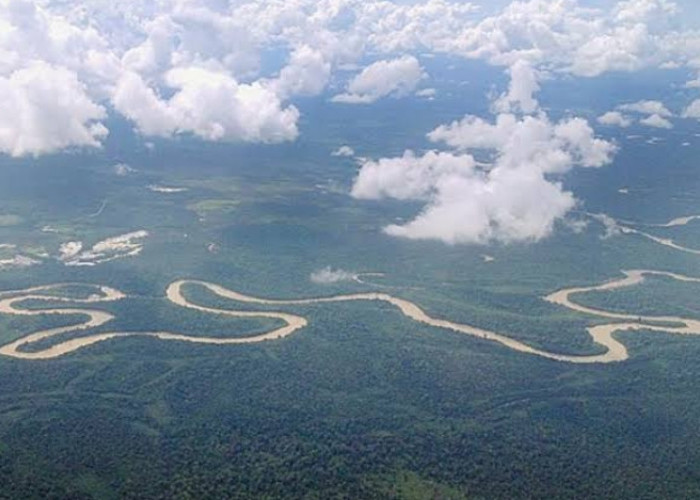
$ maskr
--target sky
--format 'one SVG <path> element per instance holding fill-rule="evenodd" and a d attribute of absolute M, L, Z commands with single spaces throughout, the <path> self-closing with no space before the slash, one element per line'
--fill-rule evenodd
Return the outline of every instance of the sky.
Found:
<path fill-rule="evenodd" d="M 18 158 L 48 155 L 67 150 L 100 149 L 110 133 L 109 115 L 123 116 L 142 139 L 188 137 L 206 142 L 283 143 L 298 140 L 303 109 L 297 104 L 299 96 L 322 99 L 339 106 L 368 106 L 385 99 L 432 99 L 438 93 L 422 60 L 437 56 L 480 61 L 504 70 L 511 82 L 491 96 L 489 116 L 471 116 L 424 131 L 434 148 L 417 152 L 411 144 L 397 157 L 358 159 L 358 174 L 348 195 L 360 199 L 397 199 L 423 202 L 423 208 L 411 221 L 383 228 L 388 235 L 409 239 L 435 239 L 451 244 L 534 241 L 547 237 L 579 202 L 560 182 L 563 175 L 576 168 L 603 168 L 612 163 L 619 146 L 600 137 L 599 128 L 639 126 L 671 130 L 677 120 L 700 120 L 700 6 L 689 0 L 535 0 L 476 2 L 445 0 L 402 1 L 376 0 L 175 0 L 102 2 L 0 0 L 0 154 Z M 658 101 L 621 102 L 593 122 L 573 115 L 554 121 L 537 100 L 541 84 L 567 78 L 596 79 L 615 72 L 634 73 L 651 69 L 685 71 L 689 77 L 681 84 L 698 95 L 676 110 Z M 474 158 L 474 151 L 490 150 L 493 161 L 486 166 Z"/>

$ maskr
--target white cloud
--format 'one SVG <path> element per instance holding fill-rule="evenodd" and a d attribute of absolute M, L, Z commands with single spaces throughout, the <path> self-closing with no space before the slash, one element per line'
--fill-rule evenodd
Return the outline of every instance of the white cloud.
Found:
<path fill-rule="evenodd" d="M 348 83 L 346 93 L 336 95 L 331 99 L 335 102 L 352 103 L 371 103 L 385 96 L 401 97 L 413 92 L 419 83 L 425 76 L 418 60 L 412 56 L 404 56 L 396 59 L 378 61 L 368 66 Z"/>
<path fill-rule="evenodd" d="M 125 2 L 123 10 L 115 13 L 120 22 L 125 16 L 135 17 L 133 29 L 137 32 L 141 43 L 129 43 L 123 52 L 121 60 L 126 69 L 137 72 L 149 78 L 165 73 L 174 67 L 199 65 L 213 70 L 248 77 L 257 75 L 260 64 L 260 49 L 272 33 L 259 32 L 262 19 L 254 19 L 255 13 L 250 11 L 248 2 L 242 2 L 238 7 L 242 12 L 236 12 L 222 3 L 218 5 L 213 2 L 168 2 L 155 3 L 150 10 L 141 10 L 136 2 Z M 109 30 L 115 22 L 114 18 L 104 20 L 103 28 Z M 102 19 L 102 14 L 92 13 L 93 18 Z"/>
<path fill-rule="evenodd" d="M 319 51 L 304 45 L 295 50 L 291 55 L 288 65 L 282 69 L 278 78 L 272 83 L 272 87 L 281 99 L 296 95 L 308 95 L 312 96 L 321 93 L 326 86 L 331 74 L 331 64 L 325 60 L 323 54 Z"/>
<path fill-rule="evenodd" d="M 191 133 L 206 140 L 215 141 L 219 140 L 257 142 L 278 142 L 295 139 L 298 133 L 296 124 L 299 116 L 298 110 L 292 106 L 284 107 L 275 93 L 259 83 L 240 84 L 228 75 L 199 68 L 180 68 L 169 71 L 165 76 L 166 85 L 176 92 L 168 99 L 163 99 L 135 73 L 127 73 L 118 84 L 113 100 L 115 108 L 133 121 L 143 135 L 170 136 L 180 133 Z"/>
<path fill-rule="evenodd" d="M 136 169 L 135 169 L 127 164 L 123 163 L 118 163 L 113 166 L 114 173 L 119 176 L 126 176 L 131 173 L 136 172 Z"/>
<path fill-rule="evenodd" d="M 527 61 L 523 60 L 519 60 L 510 67 L 510 82 L 508 92 L 500 97 L 494 104 L 495 109 L 500 112 L 505 112 L 520 111 L 524 113 L 532 113 L 538 109 L 539 104 L 533 96 L 540 90 L 537 73 Z"/>
<path fill-rule="evenodd" d="M 126 69 L 146 75 L 154 75 L 167 70 L 171 67 L 175 48 L 175 40 L 176 22 L 166 15 L 162 15 L 152 20 L 145 20 L 144 29 L 147 34 L 146 39 L 141 43 L 128 49 L 121 57 L 121 61 Z"/>
<path fill-rule="evenodd" d="M 458 150 L 479 149 L 491 149 L 499 153 L 498 163 L 507 167 L 516 168 L 520 165 L 530 163 L 537 166 L 544 173 L 557 173 L 568 170 L 574 164 L 587 167 L 598 167 L 608 163 L 615 149 L 611 143 L 594 137 L 593 131 L 588 122 L 580 118 L 567 118 L 556 124 L 550 122 L 546 115 L 540 113 L 535 116 L 526 116 L 521 119 L 511 114 L 499 114 L 493 124 L 474 116 L 468 116 L 460 121 L 438 127 L 427 135 L 434 142 L 441 141 Z"/>
<path fill-rule="evenodd" d="M 341 269 L 333 269 L 329 266 L 325 267 L 325 268 L 312 272 L 309 279 L 314 283 L 323 285 L 349 281 L 354 281 L 357 279 L 357 275 Z"/>
<path fill-rule="evenodd" d="M 614 144 L 595 138 L 589 123 L 580 118 L 568 118 L 554 124 L 540 109 L 535 114 L 521 117 L 508 113 L 499 114 L 493 123 L 474 116 L 467 116 L 460 121 L 438 127 L 427 135 L 432 142 L 444 142 L 457 152 L 429 152 L 419 156 L 409 151 L 400 157 L 368 161 L 363 164 L 352 188 L 352 196 L 363 199 L 389 198 L 424 201 L 424 209 L 407 224 L 386 226 L 385 231 L 390 235 L 414 239 L 436 239 L 451 244 L 526 241 L 540 240 L 550 234 L 556 222 L 562 219 L 577 204 L 573 194 L 564 189 L 555 177 L 576 167 L 599 167 L 609 163 L 615 151 Z M 493 164 L 483 169 L 468 151 L 490 149 L 495 157 Z M 513 79 L 524 78 L 527 82 L 511 82 L 511 88 L 533 87 L 527 81 L 530 75 L 513 70 Z"/>
<path fill-rule="evenodd" d="M 384 53 L 393 53 L 424 48 L 441 52 L 454 51 L 454 41 L 457 35 L 472 26 L 480 7 L 474 3 L 460 1 L 438 0 L 429 0 L 422 2 L 405 3 L 369 0 L 361 3 L 361 7 L 355 11 L 357 31 L 364 34 L 369 44 Z M 352 5 L 349 0 L 345 5 Z"/>
<path fill-rule="evenodd" d="M 616 220 L 605 214 L 599 213 L 601 214 L 589 214 L 591 217 L 599 222 L 603 225 L 605 231 L 601 238 L 602 239 L 607 239 L 618 235 L 622 233 L 622 231 Z"/>
<path fill-rule="evenodd" d="M 651 127 L 658 128 L 662 128 L 669 129 L 673 128 L 672 123 L 658 114 L 654 114 L 640 120 L 640 124 Z"/>
<path fill-rule="evenodd" d="M 633 71 L 649 66 L 659 65 L 670 60 L 689 57 L 692 53 L 688 41 L 696 39 L 698 35 L 690 35 L 681 41 L 670 36 L 669 21 L 675 14 L 672 9 L 663 8 L 664 0 L 626 2 L 609 11 L 588 8 L 575 0 L 531 0 L 511 2 L 499 12 L 482 20 L 474 26 L 466 25 L 455 35 L 452 43 L 443 41 L 443 50 L 472 58 L 485 59 L 494 64 L 511 65 L 517 60 L 526 59 L 532 64 L 543 65 L 582 76 L 593 77 L 608 71 Z M 651 8 L 637 8 L 640 3 L 651 4 Z"/>
<path fill-rule="evenodd" d="M 351 147 L 347 145 L 343 145 L 338 148 L 331 153 L 332 156 L 349 157 L 351 157 L 355 155 L 355 151 Z"/>
<path fill-rule="evenodd" d="M 685 88 L 700 88 L 700 76 L 698 76 L 698 77 L 692 80 L 687 81 L 685 84 Z"/>
<path fill-rule="evenodd" d="M 567 213 L 576 204 L 573 195 L 562 190 L 560 186 L 546 181 L 542 176 L 526 170 L 518 170 L 505 175 L 499 175 L 495 172 L 483 180 L 471 180 L 458 178 L 441 180 L 441 186 L 435 199 L 415 219 L 404 225 L 391 225 L 386 228 L 387 234 L 412 239 L 437 239 L 450 244 L 465 243 L 487 243 L 491 241 L 507 242 L 537 240 L 550 234 L 555 221 Z"/>
<path fill-rule="evenodd" d="M 76 24 L 69 21 L 63 16 L 50 12 L 51 4 L 40 6 L 38 2 L 32 2 L 20 0 L 6 0 L 0 3 L 0 74 L 7 76 L 20 69 L 41 62 L 51 66 L 64 68 L 78 75 L 80 79 L 89 89 L 91 96 L 103 97 L 107 95 L 110 82 L 119 72 L 119 60 L 110 49 L 109 43 L 96 28 L 88 23 Z"/>
<path fill-rule="evenodd" d="M 608 126 L 616 126 L 624 128 L 631 126 L 633 122 L 633 120 L 619 112 L 615 111 L 610 111 L 602 115 L 597 118 L 598 123 Z"/>
<path fill-rule="evenodd" d="M 669 16 L 678 13 L 678 6 L 673 2 L 666 0 L 627 0 L 618 2 L 613 12 L 617 21 L 629 23 L 641 23 L 648 22 L 659 16 Z"/>
<path fill-rule="evenodd" d="M 674 115 L 668 110 L 664 104 L 659 101 L 651 100 L 644 100 L 633 103 L 623 104 L 618 106 L 617 109 L 624 111 L 650 115 L 658 115 L 661 117 L 670 117 Z"/>
<path fill-rule="evenodd" d="M 644 59 L 649 48 L 645 47 L 650 37 L 647 26 L 642 24 L 636 24 L 629 26 L 617 26 L 590 39 L 577 49 L 571 65 L 571 71 L 575 74 L 590 77 L 597 76 L 608 71 L 635 71 L 642 68 L 647 64 Z"/>
<path fill-rule="evenodd" d="M 437 90 L 434 88 L 426 88 L 415 91 L 415 96 L 420 97 L 432 98 L 437 94 Z"/>
<path fill-rule="evenodd" d="M 137 129 L 147 135 L 195 134 L 208 140 L 270 142 L 293 139 L 297 134 L 298 111 L 287 102 L 297 95 L 320 95 L 335 78 L 334 71 L 368 59 L 378 60 L 354 78 L 336 100 L 368 103 L 387 95 L 398 96 L 413 93 L 424 72 L 412 54 L 445 54 L 483 60 L 492 64 L 548 74 L 569 73 L 590 77 L 609 71 L 633 71 L 649 67 L 687 67 L 696 70 L 700 65 L 700 32 L 681 29 L 680 10 L 669 0 L 629 0 L 621 2 L 598 2 L 599 8 L 589 8 L 583 0 L 542 0 L 510 1 L 505 7 L 485 9 L 461 0 L 424 0 L 417 2 L 334 0 L 241 0 L 236 2 L 175 0 L 152 2 L 87 2 L 0 0 L 0 78 L 5 86 L 39 64 L 65 74 L 52 84 L 64 84 L 69 73 L 79 106 L 59 112 L 63 126 L 33 134 L 28 122 L 54 123 L 56 107 L 30 106 L 5 131 L 1 151 L 11 154 L 41 154 L 73 146 L 98 146 L 106 132 L 101 116 L 110 103 L 136 123 Z M 509 89 L 498 106 L 500 111 L 527 112 L 537 105 L 526 99 L 537 91 L 519 77 L 522 87 Z M 47 82 L 46 89 L 36 89 L 39 103 L 48 102 L 55 91 Z M 194 80 L 193 71 L 215 76 L 211 83 Z M 217 95 L 226 97 L 224 106 L 212 107 L 211 100 Z M 258 119 L 250 110 L 262 106 L 264 115 Z M 286 62 L 279 64 L 279 51 L 287 51 Z M 34 137 L 27 147 L 20 138 Z M 202 99 L 202 106 L 192 103 L 190 99 Z M 667 118 L 663 112 L 645 112 Z"/>
<path fill-rule="evenodd" d="M 700 99 L 695 99 L 683 112 L 681 117 L 688 118 L 693 118 L 700 119 Z"/>
<path fill-rule="evenodd" d="M 53 152 L 73 146 L 99 147 L 103 138 L 107 135 L 108 131 L 100 121 L 106 117 L 105 109 L 91 100 L 75 74 L 68 69 L 57 67 L 41 62 L 37 62 L 12 73 L 9 77 L 0 77 L 0 150 L 13 156 L 36 155 Z"/>
<path fill-rule="evenodd" d="M 617 111 L 610 111 L 598 117 L 597 121 L 601 124 L 611 126 L 628 127 L 634 123 L 634 119 L 621 112 L 647 115 L 639 120 L 640 124 L 651 127 L 669 129 L 674 127 L 668 119 L 674 115 L 662 102 L 654 100 L 642 100 L 637 102 L 621 104 L 616 107 Z M 643 5 L 636 5 L 641 9 Z"/>
<path fill-rule="evenodd" d="M 678 12 L 673 3 L 665 0 L 629 0 L 616 3 L 608 15 L 597 15 L 592 19 L 593 29 L 588 38 L 575 51 L 570 69 L 575 74 L 592 77 L 610 71 L 636 71 L 645 67 L 654 66 L 658 67 L 679 64 L 677 47 L 666 36 L 669 31 L 669 25 Z"/>
<path fill-rule="evenodd" d="M 112 100 L 113 107 L 136 124 L 140 132 L 146 135 L 155 135 L 166 136 L 172 134 L 175 130 L 178 119 L 173 111 L 168 107 L 167 102 L 162 101 L 154 89 L 150 88 L 138 74 L 131 72 L 126 72 L 117 84 Z"/>
<path fill-rule="evenodd" d="M 364 162 L 352 188 L 351 195 L 359 199 L 377 199 L 387 197 L 402 200 L 430 200 L 438 189 L 438 185 L 441 179 L 452 177 L 470 177 L 479 173 L 475 170 L 476 163 L 471 155 L 459 155 L 430 151 L 421 156 L 417 156 L 411 151 L 406 151 L 403 156 Z"/>

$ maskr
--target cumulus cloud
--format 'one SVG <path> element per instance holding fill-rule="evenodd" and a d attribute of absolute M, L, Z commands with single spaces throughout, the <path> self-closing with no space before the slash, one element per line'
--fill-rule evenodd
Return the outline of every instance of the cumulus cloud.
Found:
<path fill-rule="evenodd" d="M 441 179 L 451 177 L 467 177 L 477 173 L 475 169 L 476 162 L 472 156 L 430 151 L 421 156 L 416 156 L 414 152 L 408 150 L 401 157 L 389 158 L 384 158 L 377 161 L 365 161 L 354 183 L 351 193 L 353 197 L 360 199 L 377 199 L 387 197 L 402 200 L 430 200 L 434 195 Z"/>
<path fill-rule="evenodd" d="M 449 125 L 441 125 L 427 135 L 434 142 L 443 142 L 452 147 L 460 150 L 479 149 L 491 149 L 499 153 L 498 164 L 513 168 L 529 162 L 545 173 L 557 173 L 568 171 L 572 165 L 580 165 L 586 167 L 599 167 L 608 163 L 615 148 L 611 143 L 595 137 L 592 129 L 586 120 L 579 118 L 568 118 L 553 124 L 543 112 L 519 118 L 511 114 L 499 114 L 494 123 L 471 115 Z"/>
<path fill-rule="evenodd" d="M 126 176 L 137 171 L 135 169 L 129 165 L 124 163 L 117 163 L 112 167 L 115 174 L 119 176 Z"/>
<path fill-rule="evenodd" d="M 291 55 L 289 63 L 281 71 L 278 78 L 272 82 L 271 87 L 281 99 L 292 96 L 301 95 L 311 96 L 320 94 L 326 86 L 331 74 L 331 64 L 326 60 L 321 52 L 306 45 L 296 48 Z"/>
<path fill-rule="evenodd" d="M 647 115 L 639 119 L 640 124 L 651 127 L 670 129 L 674 127 L 668 119 L 674 115 L 662 102 L 654 100 L 642 100 L 632 103 L 626 103 L 617 106 L 617 110 L 608 112 L 598 117 L 598 123 L 609 126 L 628 127 L 634 123 L 633 119 L 629 117 L 626 113 L 638 115 Z M 643 6 L 637 6 L 641 9 Z"/>
<path fill-rule="evenodd" d="M 349 82 L 345 93 L 336 95 L 331 99 L 335 102 L 350 103 L 371 103 L 383 97 L 389 96 L 396 97 L 402 97 L 414 91 L 418 84 L 425 76 L 418 60 L 412 56 L 404 56 L 396 59 L 378 61 L 366 67 L 361 73 L 357 75 Z"/>
<path fill-rule="evenodd" d="M 274 92 L 259 83 L 241 84 L 226 74 L 193 67 L 173 69 L 166 74 L 165 82 L 174 92 L 170 98 L 164 99 L 139 76 L 132 72 L 125 74 L 118 84 L 113 99 L 114 107 L 135 123 L 141 133 L 154 136 L 170 136 L 180 133 L 190 133 L 206 140 L 237 140 L 251 142 L 278 142 L 295 139 L 298 134 L 297 123 L 299 112 L 294 106 L 284 107 Z"/>
<path fill-rule="evenodd" d="M 673 116 L 673 113 L 667 109 L 665 105 L 659 101 L 651 100 L 643 100 L 638 102 L 619 105 L 617 108 L 622 111 L 638 113 L 640 114 L 655 115 L 665 118 Z"/>
<path fill-rule="evenodd" d="M 597 214 L 587 214 L 592 218 L 597 221 L 602 225 L 604 229 L 604 233 L 599 237 L 602 239 L 608 239 L 615 236 L 622 234 L 622 229 L 619 225 L 617 221 L 611 217 L 602 213 Z"/>
<path fill-rule="evenodd" d="M 633 124 L 633 120 L 619 112 L 615 111 L 611 111 L 605 113 L 597 118 L 597 122 L 603 125 L 610 126 L 615 126 L 625 128 L 630 126 Z"/>
<path fill-rule="evenodd" d="M 250 28 L 230 17 L 221 18 L 205 6 L 163 4 L 149 9 L 136 8 L 127 1 L 118 22 L 106 22 L 103 12 L 89 12 L 90 6 L 66 11 L 64 5 L 48 3 L 42 5 L 20 0 L 10 0 L 0 3 L 0 103 L 6 123 L 0 118 L 0 151 L 16 156 L 47 153 L 75 146 L 99 147 L 107 131 L 103 123 L 108 105 L 132 120 L 144 135 L 170 136 L 180 133 L 189 133 L 207 140 L 218 141 L 276 142 L 294 139 L 298 133 L 296 123 L 300 113 L 282 102 L 291 96 L 317 93 L 326 84 L 330 68 L 318 51 L 302 44 L 290 52 L 289 63 L 275 79 L 263 79 L 242 83 L 233 74 L 238 71 L 243 77 L 258 67 L 258 55 L 264 43 L 272 43 L 271 33 L 259 38 L 250 33 Z"/>
<path fill-rule="evenodd" d="M 700 99 L 696 99 L 682 112 L 682 117 L 687 118 L 691 118 L 700 119 Z"/>
<path fill-rule="evenodd" d="M 667 0 L 625 0 L 618 3 L 615 7 L 613 12 L 616 20 L 629 23 L 642 23 L 647 22 L 656 17 L 662 16 L 663 17 L 673 15 L 678 12 L 678 8 L 675 3 Z"/>
<path fill-rule="evenodd" d="M 3 92 L 27 106 L 11 106 L 10 98 L 0 98 L 4 108 L 20 113 L 11 122 L 3 123 L 0 151 L 11 155 L 42 154 L 70 147 L 99 147 L 107 131 L 103 118 L 110 106 L 133 121 L 137 130 L 145 135 L 191 134 L 210 141 L 277 142 L 296 138 L 300 112 L 288 102 L 298 95 L 320 95 L 334 80 L 334 70 L 368 60 L 375 61 L 352 79 L 336 100 L 351 102 L 371 102 L 386 96 L 400 96 L 414 92 L 425 71 L 411 54 L 444 54 L 482 60 L 518 71 L 531 72 L 533 77 L 512 80 L 522 86 L 510 88 L 494 106 L 498 112 L 530 113 L 537 105 L 527 99 L 536 93 L 536 74 L 542 70 L 591 77 L 610 71 L 633 71 L 648 67 L 687 67 L 697 70 L 700 32 L 678 29 L 679 9 L 669 0 L 633 0 L 599 3 L 607 7 L 589 8 L 580 0 L 515 0 L 485 16 L 477 5 L 459 0 L 425 0 L 417 2 L 334 0 L 245 0 L 237 1 L 85 2 L 6 0 L 0 2 L 0 80 Z M 25 82 L 33 71 L 46 77 L 44 87 Z M 53 95 L 67 96 L 77 105 L 69 107 L 51 101 Z M 643 113 L 669 118 L 660 110 Z M 222 106 L 211 106 L 214 98 L 220 98 Z M 262 114 L 250 112 L 260 107 Z"/>
<path fill-rule="evenodd" d="M 332 156 L 349 157 L 355 156 L 355 152 L 353 148 L 347 145 L 343 145 L 338 148 L 331 153 Z"/>
<path fill-rule="evenodd" d="M 108 94 L 109 79 L 114 77 L 117 59 L 110 55 L 107 43 L 94 28 L 75 26 L 60 16 L 53 15 L 34 3 L 16 0 L 0 2 L 0 124 L 0 152 L 16 156 L 45 154 L 71 147 L 99 147 L 108 131 L 102 121 L 106 116 L 106 110 L 99 101 Z"/>
<path fill-rule="evenodd" d="M 434 88 L 426 88 L 418 90 L 417 90 L 415 94 L 418 97 L 424 97 L 430 99 L 431 99 L 437 94 L 437 90 Z"/>
<path fill-rule="evenodd" d="M 544 0 L 512 1 L 502 10 L 472 26 L 463 27 L 453 38 L 452 43 L 443 41 L 443 50 L 461 54 L 466 57 L 484 59 L 498 65 L 511 65 L 518 60 L 526 59 L 533 64 L 543 64 L 580 76 L 593 77 L 608 71 L 635 71 L 644 67 L 660 65 L 671 60 L 676 62 L 693 57 L 688 42 L 698 37 L 687 33 L 684 40 L 670 35 L 669 25 L 677 10 L 664 7 L 669 3 L 664 0 L 634 0 L 616 5 L 609 11 L 587 8 L 580 2 L 569 0 L 550 1 Z"/>
<path fill-rule="evenodd" d="M 649 116 L 640 120 L 640 124 L 651 127 L 669 129 L 674 128 L 671 122 L 665 118 L 658 114 L 653 114 Z"/>
<path fill-rule="evenodd" d="M 537 73 L 527 61 L 520 60 L 511 66 L 510 71 L 511 78 L 508 92 L 504 94 L 495 102 L 494 106 L 497 111 L 502 112 L 520 111 L 524 113 L 532 113 L 537 110 L 539 104 L 533 96 L 540 90 Z"/>
<path fill-rule="evenodd" d="M 688 88 L 700 88 L 700 75 L 699 77 L 692 80 L 690 80 L 685 83 L 685 87 Z"/>
<path fill-rule="evenodd" d="M 0 150 L 13 156 L 34 155 L 55 151 L 71 146 L 99 146 L 108 132 L 105 126 L 99 121 L 106 117 L 105 109 L 91 100 L 74 73 L 64 68 L 52 66 L 42 62 L 38 62 L 12 73 L 9 77 L 0 77 Z"/>
<path fill-rule="evenodd" d="M 430 141 L 447 144 L 453 150 L 448 152 L 430 151 L 419 156 L 408 150 L 403 156 L 364 162 L 352 187 L 352 196 L 362 199 L 390 198 L 425 202 L 422 210 L 411 222 L 386 226 L 385 232 L 391 235 L 413 239 L 437 239 L 449 244 L 527 241 L 539 240 L 550 234 L 555 226 L 576 204 L 574 195 L 563 188 L 557 177 L 575 167 L 600 167 L 610 162 L 616 148 L 612 143 L 596 138 L 588 122 L 575 117 L 553 122 L 538 108 L 534 114 L 523 116 L 503 112 L 492 122 L 473 115 L 437 128 L 428 134 Z M 469 152 L 473 150 L 491 150 L 495 159 L 492 164 L 483 169 Z M 524 82 L 511 82 L 511 88 L 534 88 L 527 72 L 510 71 L 514 79 L 525 78 Z"/>
<path fill-rule="evenodd" d="M 598 34 L 581 45 L 576 51 L 571 66 L 571 71 L 575 74 L 588 77 L 594 77 L 611 70 L 624 71 L 634 71 L 646 66 L 643 58 L 648 50 L 645 46 L 650 38 L 647 27 L 641 23 L 628 26 L 616 26 L 605 32 Z"/>
<path fill-rule="evenodd" d="M 429 179 L 420 179 L 420 184 L 428 186 L 433 193 L 422 212 L 410 222 L 402 225 L 395 224 L 387 226 L 385 230 L 388 234 L 413 239 L 437 239 L 450 244 L 463 243 L 485 243 L 496 241 L 506 242 L 541 239 L 551 233 L 555 221 L 576 205 L 572 193 L 563 191 L 560 185 L 548 182 L 540 172 L 523 169 L 508 171 L 499 169 L 487 174 L 465 167 L 462 172 L 437 177 L 432 184 Z M 374 180 L 380 184 L 377 190 L 389 196 L 396 192 L 402 195 L 410 191 L 410 187 L 388 185 L 379 180 Z M 363 175 L 365 184 L 369 183 L 369 172 Z M 430 165 L 429 169 L 441 170 L 439 166 Z"/>
<path fill-rule="evenodd" d="M 62 15 L 51 12 L 52 4 L 19 0 L 6 0 L 0 3 L 0 24 L 2 28 L 0 38 L 0 75 L 10 76 L 13 72 L 34 64 L 41 62 L 51 66 L 64 68 L 79 76 L 81 83 L 88 87 L 92 96 L 100 98 L 108 96 L 110 83 L 119 72 L 119 61 L 110 44 L 97 29 L 88 23 L 72 23 Z"/>
<path fill-rule="evenodd" d="M 334 269 L 329 266 L 312 272 L 309 279 L 314 283 L 323 285 L 349 281 L 354 281 L 358 278 L 356 274 L 340 269 Z"/>

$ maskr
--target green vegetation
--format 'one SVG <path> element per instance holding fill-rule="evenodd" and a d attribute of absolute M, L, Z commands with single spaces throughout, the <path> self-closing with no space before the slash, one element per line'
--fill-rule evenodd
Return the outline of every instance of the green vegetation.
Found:
<path fill-rule="evenodd" d="M 520 354 L 493 343 L 414 323 L 385 303 L 358 302 L 277 308 L 307 317 L 309 326 L 286 339 L 250 345 L 211 346 L 136 337 L 106 341 L 55 360 L 35 363 L 0 357 L 0 498 L 444 498 L 691 498 L 700 497 L 700 402 L 697 397 L 700 339 L 643 332 L 618 333 L 632 354 L 628 362 L 603 366 L 577 366 Z M 31 268 L 0 271 L 0 289 L 9 290 L 50 283 L 109 285 L 129 295 L 123 301 L 90 305 L 116 315 L 101 331 L 177 331 L 194 335 L 247 336 L 280 325 L 273 320 L 226 318 L 176 307 L 164 299 L 165 288 L 173 279 L 190 278 L 215 282 L 250 295 L 274 298 L 314 297 L 375 289 L 417 302 L 432 315 L 502 332 L 537 347 L 564 353 L 599 353 L 584 329 L 602 320 L 548 304 L 541 297 L 563 287 L 592 285 L 619 276 L 619 269 L 652 268 L 698 276 L 698 256 L 679 253 L 634 235 L 601 239 L 604 230 L 593 222 L 580 234 L 561 226 L 547 241 L 525 245 L 470 247 L 391 239 L 380 228 L 416 214 L 415 204 L 356 201 L 346 194 L 357 170 L 351 160 L 328 156 L 341 143 L 357 144 L 361 155 L 400 153 L 407 144 L 423 145 L 426 119 L 415 109 L 393 108 L 391 101 L 383 112 L 402 127 L 382 129 L 386 120 L 351 110 L 339 120 L 308 120 L 324 126 L 301 134 L 314 144 L 208 149 L 187 140 L 156 153 L 113 153 L 138 170 L 123 177 L 113 174 L 111 157 L 74 155 L 5 164 L 0 171 L 0 214 L 17 214 L 21 225 L 0 225 L 0 241 L 32 256 L 45 249 L 52 257 Z M 565 181 L 585 201 L 587 210 L 658 222 L 695 211 L 700 189 L 695 159 L 661 147 L 625 156 L 611 169 L 583 169 Z M 634 313 L 699 317 L 696 285 L 651 278 L 641 287 L 575 297 L 589 305 Z M 142 255 L 91 267 L 67 267 L 55 259 L 61 243 L 76 239 L 89 247 L 101 239 L 140 229 L 150 231 Z M 0 333 L 3 344 L 40 329 L 70 324 L 76 317 L 1 316 Z M 352 272 L 384 272 L 376 286 L 347 281 L 325 285 L 312 283 L 308 275 L 326 265 Z M 186 296 L 204 305 L 251 310 L 269 308 L 220 299 L 198 287 L 187 287 Z M 620 197 L 612 187 L 630 184 L 631 171 L 648 198 Z M 152 184 L 186 186 L 190 190 L 168 197 L 145 189 Z M 431 123 L 449 123 L 463 107 L 452 104 L 430 118 Z M 693 240 L 697 227 L 691 225 L 657 233 Z M 83 299 L 94 289 L 70 284 L 60 293 Z M 27 305 L 71 307 L 60 302 Z M 484 252 L 497 259 L 485 265 Z M 349 132 L 348 123 L 363 124 Z"/>
<path fill-rule="evenodd" d="M 450 500 L 466 499 L 471 497 L 465 493 L 456 488 L 448 486 L 429 480 L 424 479 L 412 472 L 401 471 L 391 475 L 381 476 L 375 479 L 368 480 L 368 489 L 378 491 L 379 495 L 388 498 L 398 498 L 408 500 L 441 499 Z"/>
<path fill-rule="evenodd" d="M 691 319 L 700 319 L 700 304 L 697 299 L 700 288 L 700 284 L 694 283 L 680 282 L 671 278 L 659 276 L 646 276 L 644 282 L 638 286 L 617 290 L 613 292 L 593 292 L 576 296 L 575 301 L 596 308 L 603 308 L 609 311 L 651 316 L 672 316 Z"/>

